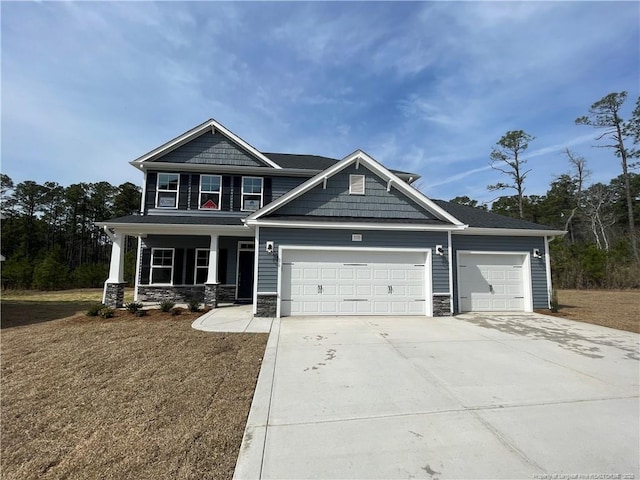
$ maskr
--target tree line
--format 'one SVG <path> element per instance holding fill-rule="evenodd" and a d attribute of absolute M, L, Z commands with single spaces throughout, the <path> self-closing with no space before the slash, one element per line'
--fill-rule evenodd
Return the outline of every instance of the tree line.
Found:
<path fill-rule="evenodd" d="M 624 119 L 621 112 L 628 92 L 613 92 L 592 104 L 587 114 L 576 119 L 576 125 L 586 125 L 597 129 L 596 141 L 603 142 L 594 147 L 608 149 L 620 161 L 621 173 L 607 184 L 591 183 L 587 160 L 568 149 L 564 151 L 568 170 L 554 179 L 545 195 L 525 195 L 527 175 L 533 170 L 527 166 L 526 151 L 535 137 L 522 130 L 508 131 L 496 144 L 490 154 L 490 166 L 501 174 L 503 181 L 487 186 L 488 191 L 513 190 L 515 195 L 498 197 L 490 206 L 492 212 L 555 227 L 567 231 L 567 235 L 551 244 L 552 271 L 558 288 L 640 288 L 640 256 L 638 248 L 636 225 L 640 222 L 640 175 L 630 171 L 638 167 L 638 162 L 632 164 L 631 159 L 640 158 L 640 97 L 628 121 Z M 480 208 L 488 208 L 467 197 L 456 197 L 452 201 Z"/>
<path fill-rule="evenodd" d="M 135 213 L 140 209 L 140 188 L 129 182 L 114 186 L 107 182 L 79 183 L 64 187 L 55 182 L 38 183 L 30 180 L 15 184 L 9 176 L 0 173 L 0 180 L 2 201 L 1 210 L 4 217 L 2 221 L 1 243 L 2 253 L 6 258 L 2 266 L 2 288 L 36 289 L 54 289 L 76 287 L 100 287 L 107 278 L 111 247 L 110 242 L 103 230 L 95 226 L 94 222 Z M 128 238 L 124 275 L 130 283 L 133 279 L 135 263 L 135 238 Z"/>
<path fill-rule="evenodd" d="M 451 201 L 501 214 L 551 226 L 568 232 L 566 236 L 551 243 L 551 259 L 555 286 L 561 288 L 640 288 L 640 261 L 638 254 L 636 225 L 640 223 L 640 175 L 631 171 L 639 165 L 630 161 L 640 157 L 640 98 L 629 120 L 622 119 L 621 112 L 627 92 L 609 94 L 593 104 L 586 115 L 577 119 L 575 124 L 596 127 L 600 133 L 594 138 L 606 142 L 597 147 L 609 149 L 621 162 L 621 174 L 606 183 L 591 183 L 587 160 L 568 149 L 564 151 L 568 170 L 554 179 L 544 195 L 526 195 L 526 179 L 532 169 L 527 166 L 526 151 L 535 138 L 522 130 L 508 131 L 489 153 L 490 164 L 504 179 L 487 187 L 491 191 L 513 190 L 514 195 L 500 196 L 488 206 L 468 197 L 455 197 Z M 110 257 L 110 241 L 103 231 L 95 226 L 95 222 L 136 213 L 140 208 L 140 188 L 129 182 L 114 186 L 107 182 L 79 183 L 64 187 L 54 182 L 23 181 L 15 185 L 10 177 L 0 173 L 3 221 L 1 236 L 2 254 L 7 258 L 2 267 L 2 288 L 29 288 L 50 289 L 76 287 L 100 287 L 107 277 Z M 125 258 L 125 279 L 132 285 L 135 269 L 136 239 L 128 236 Z"/>

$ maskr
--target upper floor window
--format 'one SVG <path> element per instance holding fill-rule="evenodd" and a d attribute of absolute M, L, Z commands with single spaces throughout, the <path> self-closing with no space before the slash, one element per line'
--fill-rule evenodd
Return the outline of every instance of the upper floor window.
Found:
<path fill-rule="evenodd" d="M 177 208 L 177 203 L 180 175 L 176 173 L 159 173 L 158 175 L 156 201 L 156 207 L 163 208 Z"/>
<path fill-rule="evenodd" d="M 356 195 L 365 195 L 365 175 L 349 175 L 349 194 Z"/>
<path fill-rule="evenodd" d="M 173 271 L 174 253 L 175 249 L 171 248 L 168 249 L 152 248 L 150 282 L 153 285 L 172 285 Z"/>
<path fill-rule="evenodd" d="M 242 211 L 255 211 L 261 208 L 263 199 L 263 179 L 258 177 L 242 177 L 242 200 L 241 198 Z"/>
<path fill-rule="evenodd" d="M 221 198 L 221 177 L 216 175 L 200 175 L 200 186 L 199 209 L 203 209 L 220 210 Z"/>

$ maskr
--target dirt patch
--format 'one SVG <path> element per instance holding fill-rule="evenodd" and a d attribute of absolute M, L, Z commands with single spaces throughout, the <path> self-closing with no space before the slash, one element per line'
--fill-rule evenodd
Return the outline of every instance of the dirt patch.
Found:
<path fill-rule="evenodd" d="M 120 310 L 114 319 L 89 318 L 80 313 L 64 319 L 53 319 L 85 304 L 61 305 L 53 301 L 29 308 L 29 302 L 7 302 L 3 300 L 3 322 L 14 327 L 2 329 L 1 386 L 1 466 L 3 479 L 122 478 L 231 479 L 267 339 L 267 334 L 217 334 L 192 330 L 191 323 L 199 314 L 184 313 L 175 317 L 152 310 L 147 317 L 136 318 Z"/>
<path fill-rule="evenodd" d="M 541 313 L 622 330 L 640 333 L 640 290 L 558 290 L 558 297 L 560 308 L 559 313 L 552 313 L 547 310 L 539 310 Z"/>

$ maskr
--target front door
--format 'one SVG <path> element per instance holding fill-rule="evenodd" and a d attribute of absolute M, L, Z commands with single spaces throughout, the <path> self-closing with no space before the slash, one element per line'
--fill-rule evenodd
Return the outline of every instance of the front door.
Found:
<path fill-rule="evenodd" d="M 251 300 L 253 296 L 254 266 L 254 257 L 255 253 L 253 243 L 247 242 L 240 242 L 238 248 L 238 256 L 237 283 L 236 298 L 239 300 Z"/>

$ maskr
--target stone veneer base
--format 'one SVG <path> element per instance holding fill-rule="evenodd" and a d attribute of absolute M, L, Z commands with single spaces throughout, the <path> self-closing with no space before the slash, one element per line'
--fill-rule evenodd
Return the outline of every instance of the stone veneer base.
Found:
<path fill-rule="evenodd" d="M 451 298 L 448 296 L 433 296 L 433 317 L 439 317 L 450 316 L 452 315 L 451 310 Z"/>
<path fill-rule="evenodd" d="M 277 309 L 277 295 L 258 295 L 257 302 L 257 306 L 256 317 L 276 317 Z"/>
<path fill-rule="evenodd" d="M 112 308 L 119 308 L 123 307 L 124 301 L 124 290 L 126 283 L 105 283 L 104 300 L 104 304 Z"/>

